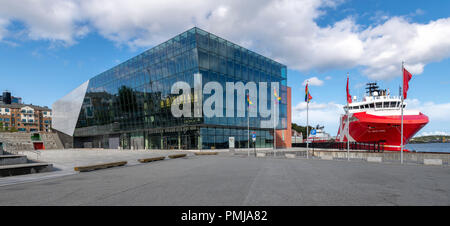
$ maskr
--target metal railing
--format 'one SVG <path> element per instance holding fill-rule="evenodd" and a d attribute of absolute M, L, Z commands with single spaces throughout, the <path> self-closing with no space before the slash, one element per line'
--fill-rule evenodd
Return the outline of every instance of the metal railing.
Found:
<path fill-rule="evenodd" d="M 279 158 L 319 159 L 349 161 L 370 162 L 375 162 L 387 164 L 401 164 L 401 153 L 392 151 L 377 151 L 379 146 L 381 150 L 381 144 L 363 144 L 359 143 L 352 146 L 352 150 L 348 152 L 346 150 L 346 142 L 344 147 L 342 144 L 336 143 L 340 148 L 322 148 L 325 147 L 337 147 L 332 145 L 327 146 L 324 144 L 310 147 L 308 152 L 306 147 L 301 147 L 284 149 L 270 150 L 256 150 L 256 152 L 252 149 L 250 153 L 250 157 L 257 157 L 255 153 L 260 153 L 264 155 L 258 157 Z M 410 152 L 403 152 L 403 165 L 431 165 L 450 166 L 450 153 Z M 245 158 L 248 153 L 235 153 Z"/>
<path fill-rule="evenodd" d="M 380 142 L 366 143 L 350 142 L 349 150 L 357 150 L 373 152 L 384 152 L 384 143 Z M 347 148 L 347 142 L 321 142 L 319 143 L 309 143 L 309 148 L 313 150 L 316 149 L 327 149 L 346 150 Z M 306 143 L 294 143 L 293 142 L 292 147 L 299 147 L 306 148 Z"/>

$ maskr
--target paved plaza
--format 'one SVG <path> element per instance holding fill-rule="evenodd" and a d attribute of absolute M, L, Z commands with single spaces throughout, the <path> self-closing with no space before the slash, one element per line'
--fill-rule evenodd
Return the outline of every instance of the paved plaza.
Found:
<path fill-rule="evenodd" d="M 301 159 L 263 158 L 222 155 L 215 156 L 198 156 L 190 155 L 186 158 L 176 159 L 168 159 L 163 161 L 127 166 L 76 174 L 33 182 L 6 186 L 0 186 L 0 205 L 450 205 L 450 167 L 437 166 L 385 164 L 374 163 Z"/>
<path fill-rule="evenodd" d="M 45 162 L 52 163 L 57 170 L 72 171 L 74 167 L 79 166 L 96 164 L 119 161 L 127 161 L 129 166 L 139 164 L 138 159 L 143 158 L 148 158 L 160 156 L 166 156 L 171 154 L 184 153 L 191 153 L 189 152 L 185 152 L 165 150 L 128 150 L 106 149 L 65 149 L 63 150 L 46 150 L 38 152 L 23 151 L 18 153 L 27 155 L 29 159 Z"/>

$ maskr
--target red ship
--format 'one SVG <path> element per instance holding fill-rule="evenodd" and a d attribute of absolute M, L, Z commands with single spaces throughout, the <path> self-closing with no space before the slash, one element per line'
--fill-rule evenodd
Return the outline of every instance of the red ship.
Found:
<path fill-rule="evenodd" d="M 338 131 L 337 140 L 346 143 L 348 138 L 350 142 L 369 143 L 379 143 L 384 146 L 384 150 L 391 151 L 401 151 L 401 109 L 403 106 L 404 118 L 403 116 L 404 128 L 403 139 L 405 144 L 420 130 L 429 122 L 429 118 L 421 112 L 414 110 L 406 110 L 406 103 L 401 106 L 401 97 L 391 97 L 388 91 L 387 95 L 385 90 L 380 90 L 376 83 L 367 83 L 367 94 L 361 102 L 353 101 L 349 106 L 349 135 L 347 138 L 347 115 L 340 116 L 340 126 Z M 347 112 L 347 105 L 343 108 Z"/>

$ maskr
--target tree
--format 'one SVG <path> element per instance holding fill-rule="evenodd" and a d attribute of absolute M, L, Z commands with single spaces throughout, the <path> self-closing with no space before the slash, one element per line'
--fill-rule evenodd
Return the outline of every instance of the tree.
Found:
<path fill-rule="evenodd" d="M 295 123 L 292 123 L 292 129 L 298 132 L 298 133 L 302 133 L 303 137 L 303 139 L 306 139 L 307 131 L 306 126 L 300 126 Z M 314 128 L 311 126 L 309 126 L 309 131 L 310 131 Z"/>
<path fill-rule="evenodd" d="M 120 104 L 120 109 L 122 112 L 131 113 L 132 113 L 132 109 L 137 109 L 137 101 L 136 94 L 132 89 L 125 86 L 121 86 L 123 87 L 120 87 L 118 93 Z"/>

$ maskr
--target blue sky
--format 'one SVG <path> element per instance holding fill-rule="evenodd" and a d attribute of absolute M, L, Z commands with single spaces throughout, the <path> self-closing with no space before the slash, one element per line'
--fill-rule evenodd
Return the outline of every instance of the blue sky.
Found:
<path fill-rule="evenodd" d="M 22 3 L 0 0 L 0 90 L 11 90 L 13 95 L 22 97 L 25 103 L 50 106 L 58 99 L 90 78 L 192 27 L 197 26 L 262 54 L 278 60 L 288 66 L 288 83 L 292 88 L 293 122 L 305 124 L 303 100 L 304 92 L 303 81 L 315 76 L 323 84 L 310 87 L 313 98 L 311 114 L 311 124 L 323 124 L 327 132 L 336 136 L 341 105 L 345 104 L 346 72 L 350 73 L 351 95 L 363 96 L 365 82 L 376 81 L 384 88 L 389 88 L 392 94 L 397 94 L 401 73 L 401 61 L 405 59 L 407 68 L 414 74 L 408 98 L 410 108 L 418 109 L 430 116 L 430 123 L 418 134 L 450 134 L 450 40 L 450 1 L 442 0 L 418 1 L 332 0 L 268 1 L 250 0 L 243 4 L 239 1 L 218 1 L 196 0 L 186 7 L 178 0 L 160 2 L 156 1 L 139 1 L 69 0 L 65 1 L 47 0 Z"/>

